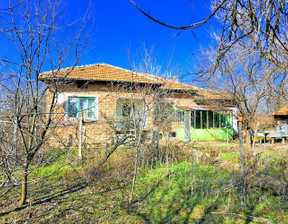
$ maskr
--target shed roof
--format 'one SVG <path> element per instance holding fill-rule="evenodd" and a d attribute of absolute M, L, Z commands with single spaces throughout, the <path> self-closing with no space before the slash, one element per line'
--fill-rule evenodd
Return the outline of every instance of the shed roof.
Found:
<path fill-rule="evenodd" d="M 277 110 L 272 113 L 271 114 L 271 115 L 276 116 L 288 116 L 288 104 L 284 106 Z"/>
<path fill-rule="evenodd" d="M 178 107 L 184 110 L 189 110 L 194 111 L 194 110 L 213 111 L 229 111 L 232 110 L 226 107 L 212 106 L 195 105 L 188 106 L 184 105 L 179 105 Z"/>

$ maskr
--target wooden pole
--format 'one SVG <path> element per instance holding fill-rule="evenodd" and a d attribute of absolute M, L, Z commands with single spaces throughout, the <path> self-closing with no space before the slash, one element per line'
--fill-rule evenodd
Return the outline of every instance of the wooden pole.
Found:
<path fill-rule="evenodd" d="M 86 127 L 86 125 L 84 121 L 83 123 L 83 140 L 84 152 L 86 150 L 87 142 Z"/>
<path fill-rule="evenodd" d="M 253 153 L 254 155 L 254 149 L 256 141 L 258 130 L 259 126 L 259 122 L 257 122 L 256 128 L 254 134 L 252 147 Z"/>
<path fill-rule="evenodd" d="M 83 112 L 84 111 L 80 110 L 79 115 L 79 131 L 78 129 L 79 133 L 79 137 L 78 152 L 79 158 L 82 159 L 82 131 L 83 119 L 82 121 L 83 116 Z"/>
<path fill-rule="evenodd" d="M 85 124 L 86 111 L 84 111 L 82 117 L 83 132 L 83 140 L 84 152 L 86 149 L 87 140 L 86 131 L 86 122 Z"/>
<path fill-rule="evenodd" d="M 191 189 L 191 199 L 193 205 L 193 200 L 194 184 L 194 156 L 192 151 L 191 154 L 191 160 L 190 169 L 191 175 L 190 179 Z"/>

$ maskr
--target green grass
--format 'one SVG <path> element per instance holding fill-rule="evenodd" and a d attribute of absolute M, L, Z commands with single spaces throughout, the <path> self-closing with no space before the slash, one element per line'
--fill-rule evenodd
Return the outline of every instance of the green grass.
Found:
<path fill-rule="evenodd" d="M 31 180 L 39 178 L 47 177 L 49 181 L 60 179 L 67 171 L 70 167 L 66 166 L 63 166 L 59 164 L 55 164 L 57 165 L 53 165 L 38 167 L 29 175 L 29 179 Z"/>
<path fill-rule="evenodd" d="M 236 185 L 237 181 L 236 177 L 224 170 L 215 167 L 195 164 L 193 171 L 193 196 L 191 196 L 191 176 L 190 161 L 184 161 L 168 165 L 156 165 L 151 168 L 139 168 L 133 203 L 128 206 L 128 201 L 130 193 L 132 175 L 125 180 L 103 176 L 96 182 L 85 185 L 85 177 L 80 175 L 86 163 L 75 164 L 79 171 L 77 175 L 70 166 L 63 167 L 49 177 L 36 182 L 29 183 L 29 202 L 43 197 L 41 203 L 33 204 L 22 210 L 12 212 L 6 215 L 0 216 L 0 221 L 9 223 L 14 222 L 45 223 L 163 223 L 267 223 L 262 219 L 268 219 L 272 223 L 280 223 L 288 219 L 288 201 L 286 196 L 280 197 L 273 195 L 269 192 L 254 187 L 246 197 L 247 207 L 242 207 L 240 193 Z M 70 152 L 77 157 L 77 149 L 63 153 L 55 158 L 52 163 L 37 169 L 30 175 L 29 180 L 40 178 L 53 172 L 67 162 L 67 156 Z M 19 188 L 14 188 L 4 199 L 6 204 L 15 203 L 15 198 L 19 197 Z M 239 158 L 238 153 L 222 153 L 222 159 L 233 161 Z M 2 212 L 8 209 L 1 206 Z M 257 218 L 250 221 L 249 217 Z M 131 149 L 123 148 L 128 151 Z"/>
<path fill-rule="evenodd" d="M 221 155 L 222 159 L 227 160 L 234 158 L 239 158 L 239 154 L 235 153 L 222 153 Z"/>
<path fill-rule="evenodd" d="M 235 164 L 240 164 L 240 158 L 239 154 L 231 152 L 232 153 L 221 153 L 221 159 L 229 161 Z"/>
<path fill-rule="evenodd" d="M 216 170 L 208 166 L 197 166 L 194 170 L 195 176 L 194 197 L 191 199 L 190 176 L 190 168 L 189 162 L 184 162 L 182 163 L 174 164 L 172 169 L 171 165 L 169 169 L 172 173 L 167 176 L 167 168 L 158 168 L 152 172 L 150 171 L 145 172 L 142 176 L 138 178 L 138 198 L 146 198 L 145 203 L 137 213 L 155 223 L 166 223 L 170 222 L 177 223 L 183 223 L 185 220 L 190 221 L 198 219 L 202 214 L 206 208 L 213 204 L 217 199 L 219 190 L 224 187 L 221 182 L 226 180 L 229 176 L 228 172 Z"/>
<path fill-rule="evenodd" d="M 137 204 L 138 208 L 134 212 L 138 215 L 153 223 L 190 223 L 202 221 L 205 223 L 217 222 L 218 223 L 231 223 L 231 217 L 222 213 L 236 213 L 244 216 L 232 217 L 233 220 L 244 221 L 248 218 L 246 215 L 265 218 L 276 222 L 281 221 L 283 217 L 288 218 L 286 212 L 282 214 L 287 208 L 287 201 L 281 199 L 259 189 L 254 189 L 247 198 L 247 209 L 241 208 L 241 201 L 240 194 L 237 189 L 233 184 L 233 179 L 228 172 L 208 166 L 196 166 L 194 169 L 194 186 L 193 197 L 191 197 L 190 178 L 190 162 L 183 162 L 168 166 L 172 174 L 167 176 L 167 169 L 164 167 L 159 167 L 154 170 L 148 170 L 139 177 L 137 183 L 137 197 L 140 202 Z M 215 211 L 217 215 L 210 213 Z"/>

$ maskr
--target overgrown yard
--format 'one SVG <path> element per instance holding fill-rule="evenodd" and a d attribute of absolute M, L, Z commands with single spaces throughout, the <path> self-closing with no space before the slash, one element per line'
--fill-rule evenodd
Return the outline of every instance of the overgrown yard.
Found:
<path fill-rule="evenodd" d="M 237 165 L 238 161 L 237 146 L 228 148 L 222 145 L 215 147 L 204 145 L 191 146 L 179 147 L 174 148 L 175 153 L 178 157 L 177 161 L 167 163 L 163 162 L 146 163 L 141 166 L 136 181 L 136 187 L 132 203 L 128 203 L 131 189 L 132 165 L 129 160 L 132 149 L 127 148 L 119 149 L 109 160 L 108 164 L 103 168 L 102 172 L 98 172 L 96 178 L 91 178 L 95 173 L 91 172 L 93 163 L 85 161 L 81 163 L 71 162 L 75 153 L 73 150 L 63 154 L 52 160 L 50 164 L 35 170 L 30 176 L 28 205 L 15 209 L 19 199 L 20 189 L 16 187 L 11 189 L 8 193 L 1 198 L 1 210 L 0 217 L 1 223 L 288 223 L 288 201 L 287 194 L 277 195 L 273 191 L 256 186 L 252 186 L 246 195 L 246 207 L 242 202 L 239 186 L 239 179 L 236 172 L 229 172 L 225 168 L 215 165 L 221 160 L 226 160 Z M 260 157 L 257 161 L 258 171 L 280 175 L 283 179 L 287 179 L 287 158 L 284 150 L 272 146 L 264 152 L 257 148 Z M 197 157 L 195 152 L 208 153 L 213 161 L 204 160 L 201 156 Z M 191 158 L 188 150 L 194 146 L 194 162 L 191 171 Z M 254 159 L 251 164 L 247 163 L 247 170 L 256 163 Z M 42 179 L 43 175 L 48 177 Z"/>

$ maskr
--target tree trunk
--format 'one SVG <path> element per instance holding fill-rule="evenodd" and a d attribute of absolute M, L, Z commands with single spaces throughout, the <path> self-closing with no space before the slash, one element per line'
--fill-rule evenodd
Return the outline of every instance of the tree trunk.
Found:
<path fill-rule="evenodd" d="M 19 203 L 19 207 L 25 204 L 26 203 L 27 195 L 27 183 L 28 171 L 28 167 L 27 163 L 25 163 L 23 169 L 22 174 L 21 191 L 21 198 Z"/>
<path fill-rule="evenodd" d="M 240 157 L 241 167 L 242 174 L 241 177 L 241 193 L 242 203 L 245 207 L 246 206 L 245 193 L 245 165 L 243 149 L 243 145 L 242 128 L 242 121 L 239 121 L 238 124 L 239 142 Z M 246 137 L 248 135 L 247 133 Z M 248 134 L 248 131 L 247 132 Z"/>
<path fill-rule="evenodd" d="M 133 200 L 134 190 L 135 192 L 135 186 L 136 180 L 138 169 L 138 149 L 137 147 L 136 152 L 134 164 L 134 170 L 132 184 L 131 192 L 130 193 L 129 204 L 131 204 Z"/>
<path fill-rule="evenodd" d="M 252 146 L 253 154 L 255 153 L 254 149 L 255 147 L 257 136 L 259 126 L 259 122 L 258 121 L 254 132 L 253 142 Z M 261 145 L 261 141 L 260 139 L 260 143 Z"/>
<path fill-rule="evenodd" d="M 13 144 L 12 155 L 14 159 L 12 162 L 12 164 L 15 164 L 17 161 L 17 150 L 18 134 L 18 128 L 17 117 L 16 115 L 14 123 L 13 138 Z"/>

